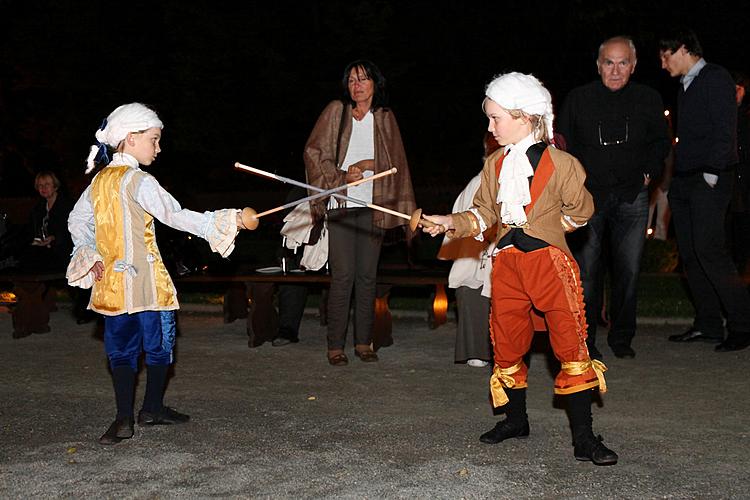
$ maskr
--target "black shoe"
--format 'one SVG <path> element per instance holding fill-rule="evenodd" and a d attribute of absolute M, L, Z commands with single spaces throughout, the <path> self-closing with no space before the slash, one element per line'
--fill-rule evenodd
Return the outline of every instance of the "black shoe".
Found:
<path fill-rule="evenodd" d="M 142 426 L 147 425 L 169 425 L 186 423 L 190 420 L 190 416 L 179 412 L 167 406 L 163 406 L 161 410 L 157 413 L 152 413 L 141 410 L 138 415 L 138 424 Z"/>
<path fill-rule="evenodd" d="M 116 419 L 109 427 L 105 433 L 99 438 L 99 443 L 103 445 L 112 445 L 121 442 L 122 440 L 131 438 L 134 434 L 134 422 L 132 417 L 126 417 L 124 418 Z"/>
<path fill-rule="evenodd" d="M 281 346 L 287 345 L 291 343 L 298 343 L 300 339 L 296 338 L 276 337 L 272 342 L 272 346 L 276 347 Z"/>
<path fill-rule="evenodd" d="M 522 425 L 518 426 L 510 424 L 507 419 L 498 422 L 491 430 L 481 435 L 479 439 L 482 443 L 491 444 L 496 444 L 510 438 L 518 438 L 523 439 L 528 437 L 530 432 L 528 421 L 527 421 Z"/>
<path fill-rule="evenodd" d="M 729 333 L 728 338 L 714 348 L 716 352 L 729 352 L 742 350 L 750 346 L 750 333 L 738 334 L 733 334 Z"/>
<path fill-rule="evenodd" d="M 618 455 L 613 451 L 606 447 L 602 442 L 602 437 L 591 434 L 590 435 L 576 442 L 574 448 L 574 455 L 577 461 L 591 461 L 596 465 L 613 465 L 617 463 L 618 459 Z"/>
<path fill-rule="evenodd" d="M 634 358 L 636 354 L 634 350 L 628 345 L 624 344 L 615 344 L 610 346 L 613 353 L 617 358 L 630 358 L 630 359 Z"/>
<path fill-rule="evenodd" d="M 708 335 L 700 331 L 693 328 L 688 329 L 685 333 L 668 336 L 668 340 L 672 342 L 679 342 L 683 343 L 694 342 L 721 343 L 723 339 L 721 337 Z"/>

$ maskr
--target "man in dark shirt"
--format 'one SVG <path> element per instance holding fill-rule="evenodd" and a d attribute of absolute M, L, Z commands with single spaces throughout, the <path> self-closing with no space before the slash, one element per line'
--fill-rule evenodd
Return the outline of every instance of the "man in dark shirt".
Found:
<path fill-rule="evenodd" d="M 690 30 L 678 29 L 661 39 L 659 44 L 662 67 L 673 77 L 679 76 L 681 84 L 678 93 L 677 135 L 675 170 L 669 194 L 678 246 L 696 311 L 693 326 L 683 334 L 669 336 L 670 342 L 717 342 L 716 351 L 723 352 L 744 349 L 750 345 L 750 296 L 742 283 L 726 247 L 724 223 L 731 195 L 733 171 L 738 161 L 736 138 L 737 115 L 735 85 L 728 71 L 718 65 L 707 63 L 702 57 L 702 49 L 696 35 Z M 729 334 L 725 340 L 722 309 L 726 314 L 726 321 Z"/>
<path fill-rule="evenodd" d="M 608 309 L 612 321 L 607 343 L 618 358 L 631 358 L 636 355 L 631 346 L 636 326 L 636 293 L 641 257 L 646 236 L 648 209 L 648 182 L 660 175 L 670 143 L 662 101 L 658 93 L 649 87 L 629 80 L 636 67 L 636 49 L 631 39 L 620 36 L 603 41 L 599 49 L 597 67 L 601 78 L 571 91 L 565 100 L 558 119 L 557 129 L 564 137 L 568 151 L 581 161 L 587 173 L 586 186 L 593 196 L 596 209 L 587 226 L 570 237 L 571 248 L 580 266 L 588 326 L 587 344 L 592 358 L 602 358 L 595 344 L 598 315 L 602 308 L 602 292 L 603 272 L 602 249 L 607 235 L 612 259 L 612 291 Z"/>

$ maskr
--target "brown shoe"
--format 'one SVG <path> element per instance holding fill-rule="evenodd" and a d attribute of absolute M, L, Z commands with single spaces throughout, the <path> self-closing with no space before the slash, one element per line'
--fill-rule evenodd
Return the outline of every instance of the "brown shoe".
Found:
<path fill-rule="evenodd" d="M 348 359 L 345 353 L 341 352 L 341 353 L 331 355 L 330 353 L 328 356 L 328 361 L 330 365 L 335 366 L 344 366 L 348 364 Z"/>
<path fill-rule="evenodd" d="M 355 355 L 359 358 L 364 362 L 377 362 L 379 359 L 377 355 L 374 351 L 370 350 L 363 351 L 355 350 Z"/>

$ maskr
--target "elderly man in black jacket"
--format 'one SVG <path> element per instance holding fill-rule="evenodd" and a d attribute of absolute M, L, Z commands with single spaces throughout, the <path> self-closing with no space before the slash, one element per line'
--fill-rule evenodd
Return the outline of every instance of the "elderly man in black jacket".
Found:
<path fill-rule="evenodd" d="M 662 101 L 658 93 L 649 87 L 629 80 L 636 67 L 636 49 L 631 39 L 620 36 L 605 40 L 600 46 L 596 63 L 601 78 L 571 91 L 565 101 L 558 118 L 557 131 L 563 135 L 569 152 L 581 161 L 587 173 L 586 186 L 594 198 L 596 209 L 586 228 L 571 238 L 571 248 L 580 266 L 588 326 L 587 344 L 592 358 L 602 358 L 595 344 L 598 314 L 601 310 L 603 272 L 602 249 L 607 235 L 613 266 L 611 274 L 612 290 L 609 306 L 611 321 L 608 344 L 618 358 L 631 358 L 636 355 L 631 345 L 636 330 L 637 282 L 646 234 L 648 210 L 648 182 L 660 174 L 670 147 L 670 141 Z"/>
<path fill-rule="evenodd" d="M 669 198 L 679 250 L 696 310 L 693 326 L 685 333 L 668 337 L 673 342 L 692 342 L 699 341 L 717 343 L 716 352 L 736 351 L 750 346 L 750 296 L 744 286 L 727 250 L 724 223 L 731 196 L 733 171 L 738 162 L 737 145 L 737 116 L 735 84 L 728 71 L 722 67 L 704 61 L 699 41 L 691 30 L 677 29 L 660 40 L 661 66 L 673 77 L 680 77 L 681 84 L 678 93 L 677 133 L 679 140 L 676 148 L 674 176 L 670 187 Z M 725 314 L 729 334 L 724 340 L 724 324 L 722 310 Z"/>

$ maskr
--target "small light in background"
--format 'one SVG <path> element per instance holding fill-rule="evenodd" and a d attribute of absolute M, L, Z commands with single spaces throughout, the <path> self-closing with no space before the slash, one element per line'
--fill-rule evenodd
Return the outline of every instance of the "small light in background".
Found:
<path fill-rule="evenodd" d="M 646 232 L 647 236 L 652 236 L 654 232 L 653 228 L 648 228 Z"/>
<path fill-rule="evenodd" d="M 664 111 L 664 116 L 667 117 L 670 115 L 670 111 L 668 109 Z"/>
<path fill-rule="evenodd" d="M 679 137 L 675 137 L 674 142 L 677 143 L 679 142 Z"/>

